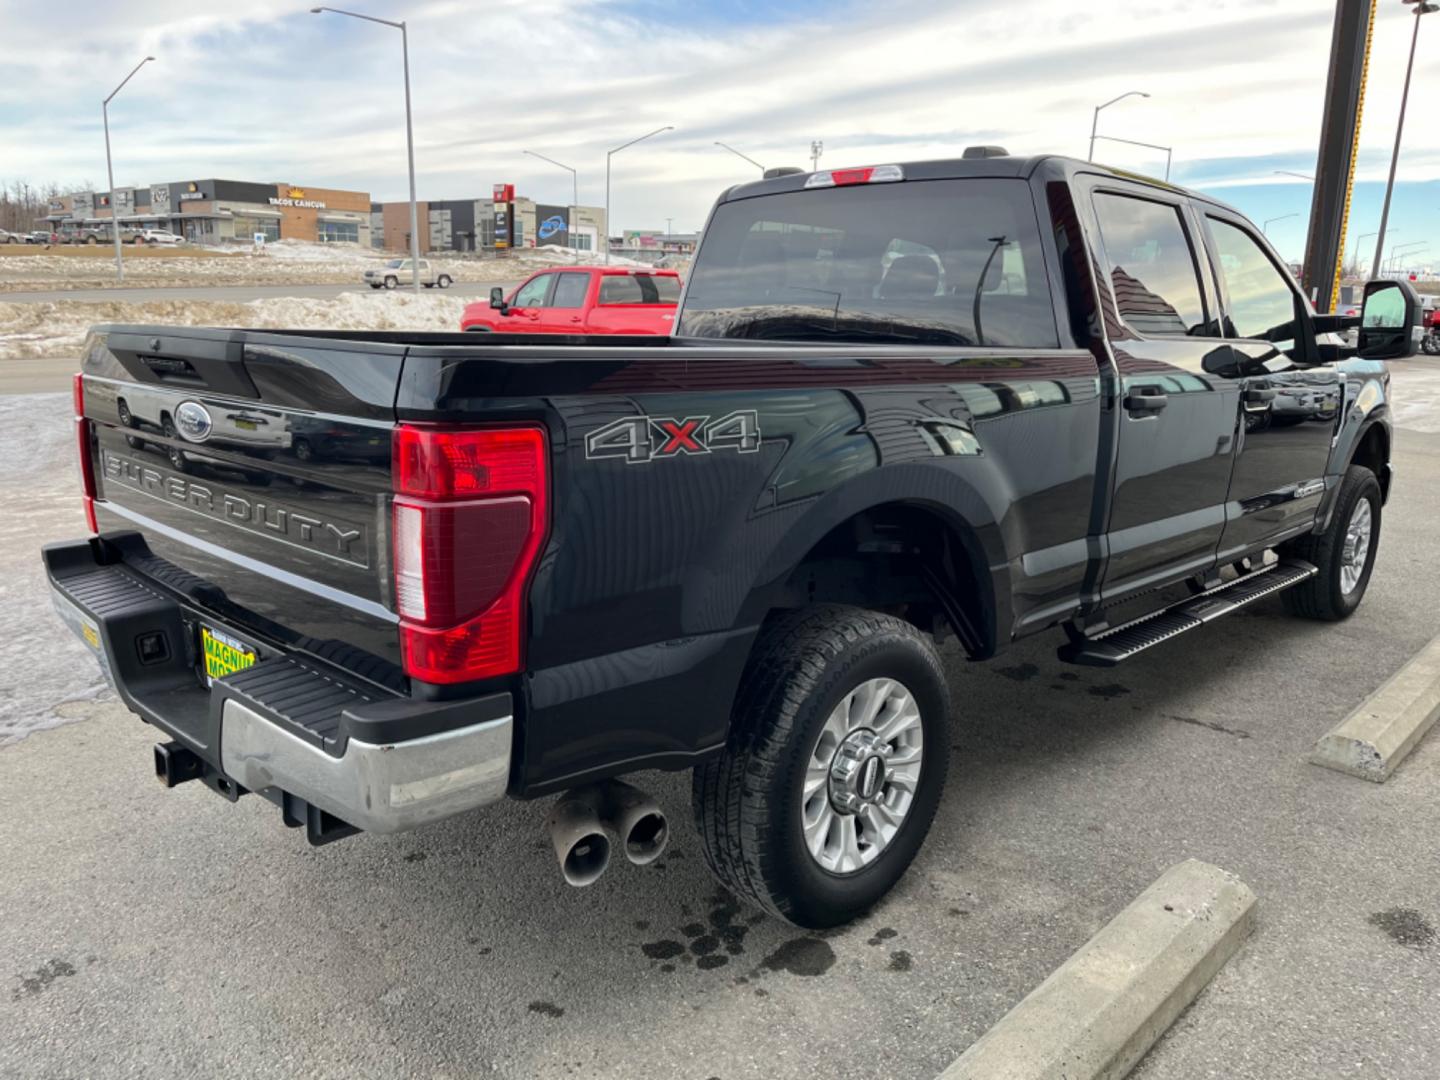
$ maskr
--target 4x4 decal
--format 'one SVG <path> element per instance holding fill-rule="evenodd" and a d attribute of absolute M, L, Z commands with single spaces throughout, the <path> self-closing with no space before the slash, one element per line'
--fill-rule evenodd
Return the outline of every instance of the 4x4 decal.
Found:
<path fill-rule="evenodd" d="M 753 410 L 734 411 L 714 420 L 705 415 L 679 418 L 638 416 L 616 420 L 586 435 L 585 452 L 588 459 L 621 458 L 628 464 L 644 464 L 659 458 L 706 454 L 724 449 L 743 453 L 758 452 L 761 440 L 757 411 Z"/>

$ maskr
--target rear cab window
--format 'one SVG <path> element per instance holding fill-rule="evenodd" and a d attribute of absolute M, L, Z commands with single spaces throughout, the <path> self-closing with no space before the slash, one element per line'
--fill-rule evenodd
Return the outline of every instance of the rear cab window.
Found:
<path fill-rule="evenodd" d="M 1093 201 L 1105 252 L 1111 267 L 1111 283 L 1119 312 L 1126 324 L 1143 336 L 1168 335 L 1211 336 L 1212 327 L 1208 327 L 1195 254 L 1176 206 L 1135 196 L 1097 191 Z"/>
<path fill-rule="evenodd" d="M 1019 348 L 1059 348 L 1059 341 L 1029 185 L 1018 179 L 973 178 L 856 185 L 781 193 L 722 203 L 714 212 L 692 272 L 677 334 L 688 337 L 855 341 Z"/>
<path fill-rule="evenodd" d="M 673 304 L 678 302 L 680 290 L 679 278 L 673 276 L 637 273 L 620 275 L 609 274 L 602 277 L 598 300 L 599 305 Z"/>

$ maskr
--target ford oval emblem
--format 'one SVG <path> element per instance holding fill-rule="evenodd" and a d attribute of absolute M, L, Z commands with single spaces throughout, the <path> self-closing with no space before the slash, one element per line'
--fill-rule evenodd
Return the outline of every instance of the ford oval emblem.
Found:
<path fill-rule="evenodd" d="M 203 442 L 210 436 L 213 426 L 212 419 L 207 409 L 200 403 L 193 401 L 181 402 L 175 412 L 175 424 L 178 432 L 185 440 L 198 443 Z"/>

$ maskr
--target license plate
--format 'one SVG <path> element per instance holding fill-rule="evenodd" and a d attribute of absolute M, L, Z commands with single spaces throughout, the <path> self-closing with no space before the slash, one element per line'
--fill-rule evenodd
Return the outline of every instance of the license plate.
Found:
<path fill-rule="evenodd" d="M 257 423 L 253 420 L 239 419 L 235 419 L 234 424 L 237 429 L 247 431 L 254 431 L 258 429 Z"/>
<path fill-rule="evenodd" d="M 256 662 L 256 653 L 251 647 L 221 632 L 202 625 L 201 633 L 205 672 L 207 685 L 214 680 L 248 668 Z"/>

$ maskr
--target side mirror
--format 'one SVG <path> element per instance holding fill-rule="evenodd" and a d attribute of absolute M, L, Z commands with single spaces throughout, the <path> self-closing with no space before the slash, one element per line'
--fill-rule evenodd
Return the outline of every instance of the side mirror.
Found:
<path fill-rule="evenodd" d="M 504 297 L 504 292 L 503 287 L 495 286 L 490 291 L 490 298 L 489 303 L 491 308 L 498 310 L 503 314 L 507 309 Z"/>
<path fill-rule="evenodd" d="M 1358 336 L 1358 356 L 1367 359 L 1397 359 L 1413 356 L 1417 351 L 1418 321 L 1421 306 L 1418 295 L 1409 282 L 1402 280 L 1375 280 L 1366 282 Z"/>

